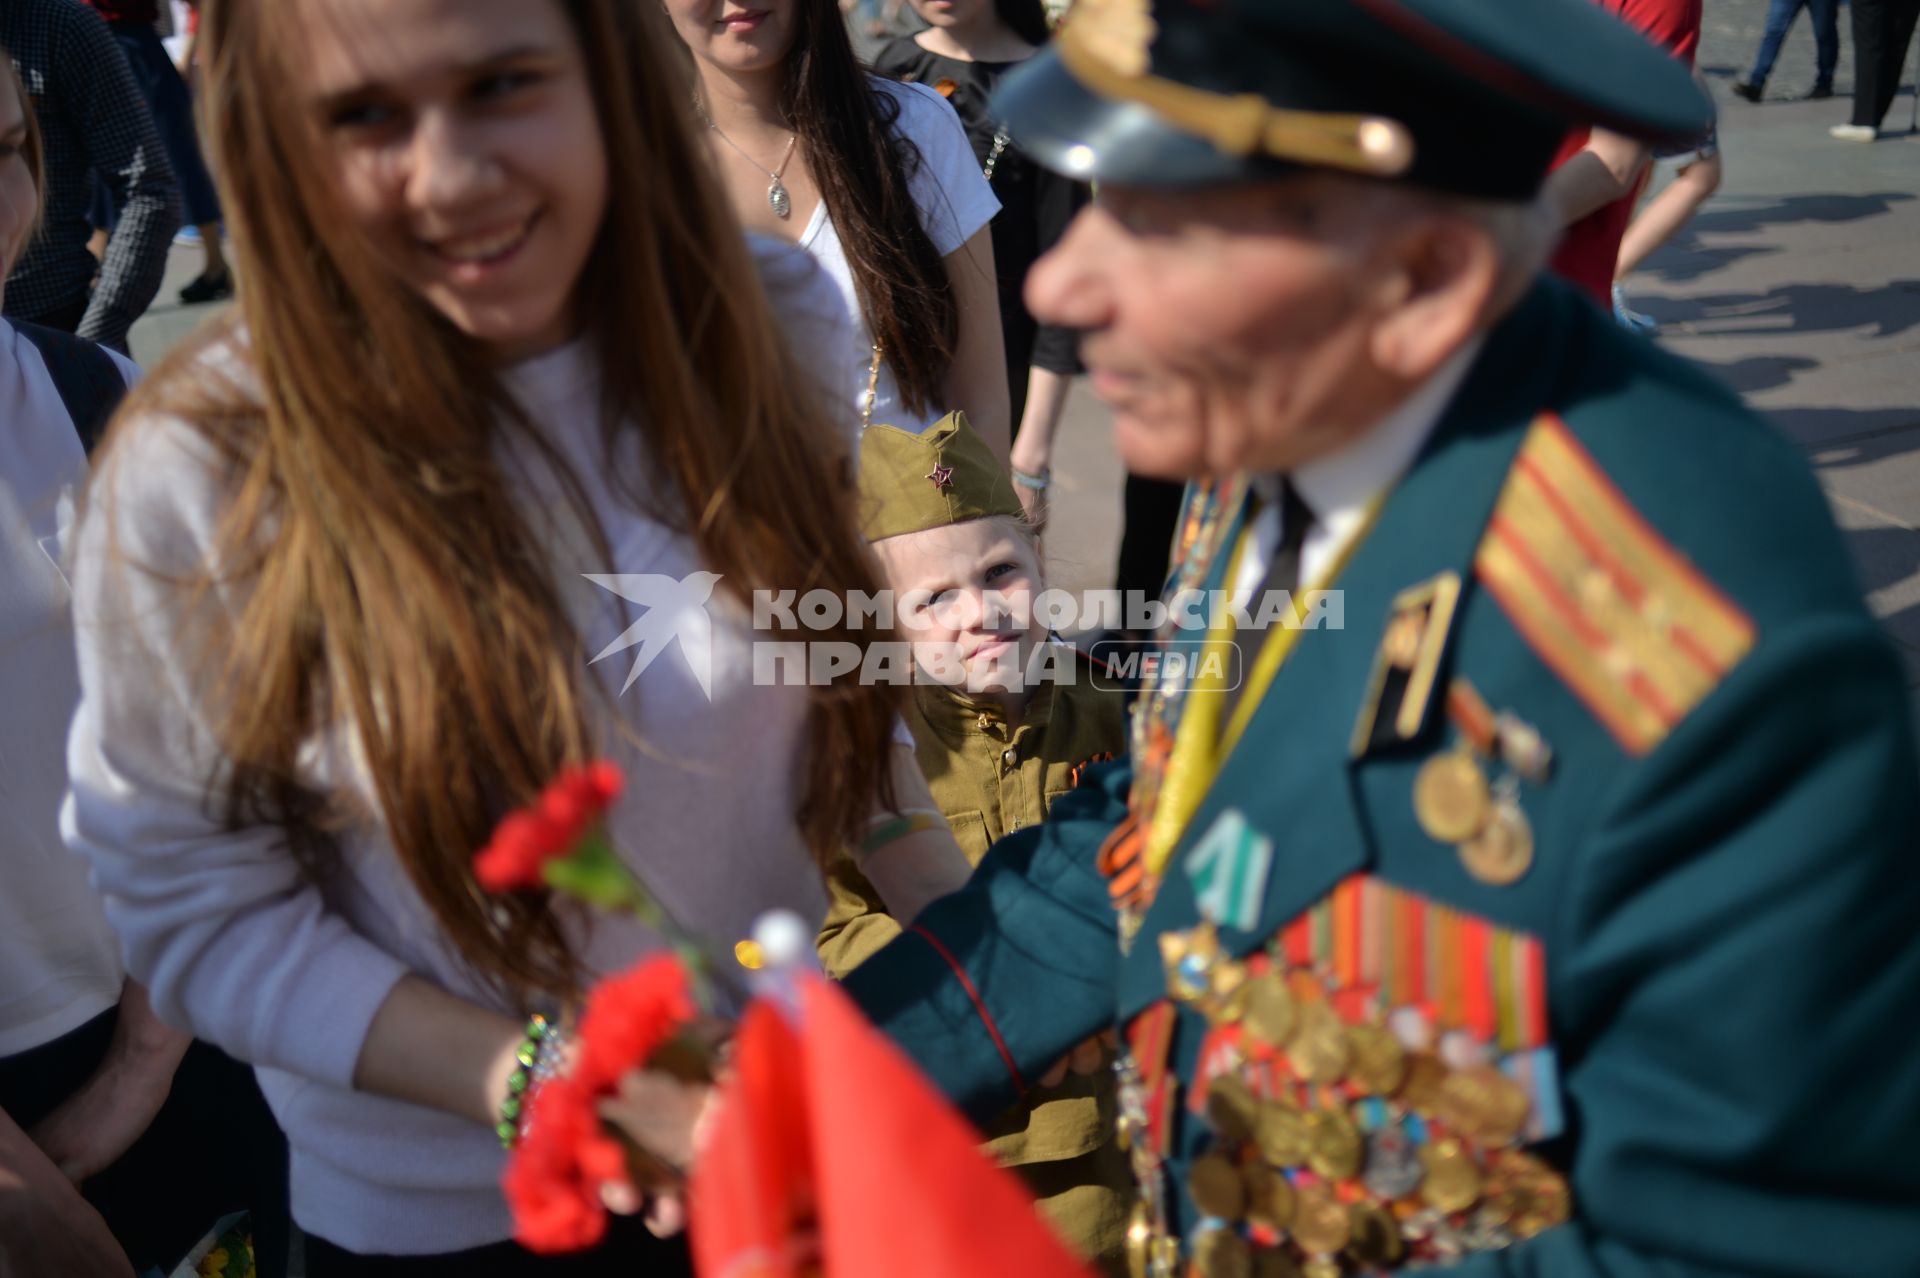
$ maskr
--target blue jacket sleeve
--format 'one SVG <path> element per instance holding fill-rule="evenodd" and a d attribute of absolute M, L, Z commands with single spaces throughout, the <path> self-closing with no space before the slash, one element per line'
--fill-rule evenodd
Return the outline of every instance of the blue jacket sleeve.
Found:
<path fill-rule="evenodd" d="M 1572 1177 L 1577 1222 L 1460 1266 L 1459 1274 L 1568 1278 L 1697 1278 L 1734 1273 L 1831 1277 L 1903 1269 L 1920 1256 L 1920 1071 L 1914 1064 L 1911 1032 L 1920 1019 L 1920 948 L 1912 940 L 1920 909 L 1920 773 L 1898 659 L 1869 620 L 1825 617 L 1760 649 L 1612 795 L 1608 818 L 1580 860 L 1565 958 L 1550 962 L 1557 1039 L 1565 1046 L 1565 1087 L 1579 1128 Z"/>
<path fill-rule="evenodd" d="M 1056 800 L 1045 823 L 1010 835 L 991 848 L 964 889 L 931 905 L 898 937 L 845 977 L 845 988 L 873 1021 L 900 1044 L 922 1070 L 977 1122 L 999 1114 L 1070 1048 L 1113 1022 L 1118 964 L 1115 912 L 1096 862 L 1101 842 L 1125 816 L 1130 772 L 1121 764 L 1094 769 L 1080 787 Z"/>

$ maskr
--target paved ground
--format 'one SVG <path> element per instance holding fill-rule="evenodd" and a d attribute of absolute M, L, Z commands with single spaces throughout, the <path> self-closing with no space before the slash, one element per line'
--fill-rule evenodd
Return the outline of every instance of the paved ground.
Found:
<path fill-rule="evenodd" d="M 1852 51 L 1843 9 L 1837 98 L 1829 102 L 1767 101 L 1756 107 L 1731 97 L 1727 86 L 1752 64 L 1766 0 L 1708 0 L 1699 63 L 1721 101 L 1725 185 L 1688 230 L 1630 282 L 1637 305 L 1663 322 L 1660 341 L 1736 386 L 1806 451 L 1849 535 L 1867 597 L 1907 656 L 1915 707 L 1920 710 L 1920 135 L 1902 133 L 1869 146 L 1834 142 L 1825 128 L 1848 117 Z M 1056 457 L 1057 510 L 1048 548 L 1055 583 L 1075 590 L 1108 584 L 1118 538 L 1120 472 L 1098 404 L 1082 389 L 1072 398 Z M 135 356 L 149 364 L 211 311 L 163 303 L 133 332 Z M 1770 93 L 1799 94 L 1814 82 L 1813 40 L 1804 18 L 1790 36 L 1771 80 Z M 176 248 L 165 299 L 196 270 L 197 251 Z M 1904 131 L 1914 102 L 1910 85 L 1896 102 L 1887 123 Z"/>

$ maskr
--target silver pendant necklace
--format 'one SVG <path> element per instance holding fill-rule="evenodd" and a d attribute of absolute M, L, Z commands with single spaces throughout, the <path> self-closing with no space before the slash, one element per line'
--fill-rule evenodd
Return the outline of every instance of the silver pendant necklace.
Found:
<path fill-rule="evenodd" d="M 727 135 L 716 123 L 709 119 L 707 124 L 721 139 L 757 169 L 767 175 L 771 181 L 767 194 L 768 203 L 775 216 L 783 220 L 789 218 L 791 211 L 791 200 L 789 192 L 783 183 L 782 176 L 794 152 L 797 141 L 797 134 L 791 135 L 785 152 L 778 167 L 768 171 Z"/>

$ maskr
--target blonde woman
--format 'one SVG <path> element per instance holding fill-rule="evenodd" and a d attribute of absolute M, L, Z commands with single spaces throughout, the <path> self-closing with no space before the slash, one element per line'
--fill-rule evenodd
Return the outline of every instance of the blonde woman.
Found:
<path fill-rule="evenodd" d="M 629 775 L 611 830 L 672 915 L 696 933 L 727 943 L 770 906 L 823 913 L 818 863 L 894 805 L 926 803 L 884 689 L 776 686 L 754 679 L 747 599 L 754 588 L 872 590 L 880 584 L 849 517 L 850 424 L 829 420 L 779 327 L 813 330 L 837 312 L 830 288 L 806 262 L 767 257 L 771 305 L 698 141 L 657 7 L 606 0 L 301 0 L 272 5 L 214 2 L 200 32 L 210 131 L 241 282 L 237 315 L 156 371 L 116 424 L 81 534 L 76 579 L 83 699 L 73 732 L 68 839 L 92 859 L 132 966 L 165 1016 L 254 1063 L 292 1146 L 292 1197 L 311 1275 L 545 1273 L 509 1243 L 495 1127 L 529 1009 L 563 1007 L 583 981 L 660 943 L 637 924 L 586 923 L 547 900 L 491 902 L 475 888 L 469 859 L 506 808 L 529 800 L 563 765 L 609 754 Z M 711 644 L 588 663 L 646 613 L 583 574 L 643 576 L 710 619 Z M 874 853 L 882 891 L 909 913 L 966 874 L 949 836 L 935 831 Z M 604 1262 L 625 1275 L 680 1272 L 685 1255 L 628 1228 Z"/>

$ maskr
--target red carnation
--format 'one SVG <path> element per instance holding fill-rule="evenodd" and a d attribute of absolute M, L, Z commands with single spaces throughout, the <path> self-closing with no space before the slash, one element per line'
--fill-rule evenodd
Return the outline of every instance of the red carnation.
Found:
<path fill-rule="evenodd" d="M 625 973 L 603 980 L 589 994 L 580 1019 L 574 1061 L 574 1077 L 607 1095 L 614 1094 L 623 1075 L 644 1065 L 658 1047 L 696 1016 L 696 1004 L 683 967 L 671 958 L 648 959 Z"/>
<path fill-rule="evenodd" d="M 530 1250 L 547 1254 L 575 1251 L 597 1244 L 607 1228 L 601 1187 L 625 1179 L 627 1164 L 624 1146 L 604 1128 L 597 1114 L 599 1101 L 617 1094 L 619 1081 L 627 1072 L 644 1067 L 657 1050 L 694 1018 L 695 1006 L 687 974 L 676 958 L 658 954 L 603 982 L 590 993 L 577 1033 L 573 1070 L 539 1085 L 530 1098 L 524 1135 L 510 1159 L 503 1178 L 503 1189 L 515 1220 L 515 1237 Z"/>
<path fill-rule="evenodd" d="M 619 768 L 603 760 L 584 766 L 566 769 L 549 784 L 536 802 L 508 814 L 497 826 L 492 840 L 475 856 L 474 875 L 486 890 L 496 893 L 544 886 L 549 863 L 573 856 L 587 837 L 595 832 L 623 785 Z"/>

